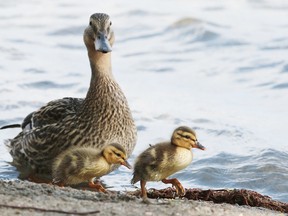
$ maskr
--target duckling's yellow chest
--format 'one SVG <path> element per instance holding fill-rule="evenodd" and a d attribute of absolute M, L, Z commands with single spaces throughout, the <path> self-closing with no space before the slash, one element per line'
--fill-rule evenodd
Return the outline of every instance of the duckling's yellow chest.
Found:
<path fill-rule="evenodd" d="M 193 156 L 192 151 L 185 148 L 182 148 L 178 147 L 177 149 L 176 147 L 176 152 L 172 161 L 175 162 L 174 167 L 175 165 L 175 169 L 177 169 L 177 171 L 181 170 L 185 168 L 192 162 Z"/>
<path fill-rule="evenodd" d="M 159 165 L 158 169 L 156 169 L 152 172 L 150 176 L 150 180 L 155 181 L 159 181 L 185 168 L 192 162 L 193 156 L 192 151 L 189 150 L 185 148 L 177 147 L 174 151 L 172 155 L 171 152 L 164 152 L 163 155 L 163 159 L 161 163 Z"/>

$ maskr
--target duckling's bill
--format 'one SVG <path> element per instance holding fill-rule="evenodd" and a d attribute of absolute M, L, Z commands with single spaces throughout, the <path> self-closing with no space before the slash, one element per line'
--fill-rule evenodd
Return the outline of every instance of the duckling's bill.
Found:
<path fill-rule="evenodd" d="M 196 148 L 203 150 L 207 149 L 201 144 L 199 144 L 201 143 L 197 141 L 196 144 Z"/>
<path fill-rule="evenodd" d="M 120 164 L 122 165 L 128 168 L 128 169 L 132 169 L 132 167 L 128 162 L 127 160 L 124 161 Z"/>

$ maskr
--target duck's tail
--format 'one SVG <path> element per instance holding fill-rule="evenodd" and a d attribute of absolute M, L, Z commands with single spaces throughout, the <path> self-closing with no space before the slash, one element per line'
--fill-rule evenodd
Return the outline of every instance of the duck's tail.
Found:
<path fill-rule="evenodd" d="M 10 124 L 12 125 L 7 125 L 0 127 L 0 130 L 10 128 L 16 128 L 20 127 L 21 129 L 22 125 L 20 124 Z"/>

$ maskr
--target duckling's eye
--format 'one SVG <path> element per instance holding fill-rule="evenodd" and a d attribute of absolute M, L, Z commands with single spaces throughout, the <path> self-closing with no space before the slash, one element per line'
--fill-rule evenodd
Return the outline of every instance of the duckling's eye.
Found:
<path fill-rule="evenodd" d="M 110 20 L 110 25 L 111 27 L 112 23 Z"/>
<path fill-rule="evenodd" d="M 91 22 L 90 20 L 89 25 L 92 26 L 92 21 Z"/>
<path fill-rule="evenodd" d="M 115 153 L 117 157 L 121 157 L 121 154 L 117 153 Z"/>
<path fill-rule="evenodd" d="M 190 136 L 187 135 L 183 137 L 187 138 L 185 139 L 190 139 Z"/>

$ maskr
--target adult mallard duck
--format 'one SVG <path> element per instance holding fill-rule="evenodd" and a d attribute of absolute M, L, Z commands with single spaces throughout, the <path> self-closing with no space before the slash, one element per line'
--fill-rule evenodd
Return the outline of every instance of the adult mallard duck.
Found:
<path fill-rule="evenodd" d="M 175 187 L 177 194 L 181 196 L 185 195 L 185 190 L 179 181 L 175 178 L 167 179 L 167 177 L 185 168 L 192 162 L 193 156 L 191 149 L 194 148 L 198 148 L 204 151 L 205 147 L 200 144 L 197 139 L 196 134 L 190 127 L 182 126 L 175 129 L 172 135 L 171 141 L 167 142 L 159 143 L 151 146 L 143 152 L 137 157 L 135 162 L 134 169 L 133 177 L 130 183 L 134 184 L 140 181 L 141 189 L 141 195 L 144 201 L 148 201 L 147 198 L 147 194 L 145 186 L 147 181 L 161 181 L 166 184 L 170 183 Z"/>
<path fill-rule="evenodd" d="M 8 140 L 7 144 L 10 149 L 10 153 L 13 158 L 12 164 L 20 171 L 20 178 L 37 177 L 46 177 L 51 178 L 51 172 L 53 159 L 62 152 L 68 148 L 75 146 L 82 147 L 91 147 L 97 149 L 101 149 L 106 145 L 112 143 L 121 143 L 129 157 L 132 152 L 136 143 L 137 134 L 135 125 L 126 99 L 121 89 L 113 77 L 111 67 L 111 54 L 114 37 L 109 16 L 102 13 L 94 13 L 90 18 L 88 27 L 84 30 L 84 42 L 87 48 L 92 74 L 89 88 L 85 99 L 73 98 L 65 98 L 49 102 L 49 103 L 38 110 L 28 115 L 24 120 L 21 126 L 22 130 L 14 139 Z"/>
<path fill-rule="evenodd" d="M 102 150 L 98 150 L 94 148 L 88 147 L 73 147 L 66 150 L 60 154 L 56 157 L 53 163 L 52 170 L 53 183 L 60 186 L 71 185 L 76 185 L 86 181 L 90 182 L 89 183 L 89 187 L 94 188 L 98 191 L 102 192 L 106 192 L 102 185 L 98 181 L 95 185 L 94 179 L 99 178 L 104 175 L 110 172 L 113 164 L 119 164 L 125 166 L 130 169 L 131 167 L 127 160 L 127 156 L 125 151 L 123 147 L 117 143 L 113 143 L 105 146 Z"/>

